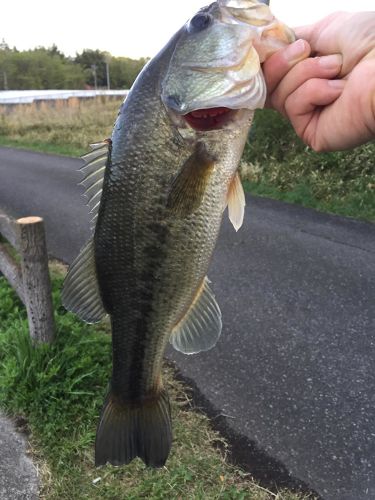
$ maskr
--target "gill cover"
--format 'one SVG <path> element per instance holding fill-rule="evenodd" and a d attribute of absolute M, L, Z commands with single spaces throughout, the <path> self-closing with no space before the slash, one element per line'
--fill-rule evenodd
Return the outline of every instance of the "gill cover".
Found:
<path fill-rule="evenodd" d="M 265 57 L 293 39 L 291 32 L 288 28 L 275 20 L 267 5 L 254 0 L 219 0 L 209 6 L 202 9 L 191 19 L 186 24 L 182 31 L 169 65 L 168 70 L 162 84 L 162 100 L 167 108 L 180 115 L 186 114 L 198 109 L 225 107 L 232 109 L 248 109 L 253 110 L 264 106 L 266 95 L 266 87 L 261 68 L 261 63 Z M 278 42 L 273 42 L 275 36 Z"/>

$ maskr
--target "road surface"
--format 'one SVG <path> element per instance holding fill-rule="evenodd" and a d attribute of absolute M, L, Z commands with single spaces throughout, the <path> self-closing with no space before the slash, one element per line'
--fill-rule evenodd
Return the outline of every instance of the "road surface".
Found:
<path fill-rule="evenodd" d="M 301 484 L 329 500 L 375 499 L 375 225 L 318 213 L 312 210 L 259 198 L 248 198 L 244 226 L 236 235 L 226 216 L 209 274 L 223 317 L 223 334 L 213 351 L 193 356 L 184 356 L 169 350 L 168 357 L 176 362 L 181 375 L 195 386 L 195 398 L 211 416 L 213 424 L 231 438 L 235 458 L 249 469 L 257 479 L 283 486 Z M 87 212 L 81 189 L 75 186 L 81 177 L 76 171 L 81 161 L 3 148 L 0 152 L 0 207 L 16 216 L 39 215 L 45 218 L 49 253 L 69 263 L 89 236 Z"/>
<path fill-rule="evenodd" d="M 37 500 L 39 483 L 37 469 L 28 455 L 29 451 L 26 436 L 18 432 L 13 422 L 0 415 L 0 499 L 3 500 Z"/>

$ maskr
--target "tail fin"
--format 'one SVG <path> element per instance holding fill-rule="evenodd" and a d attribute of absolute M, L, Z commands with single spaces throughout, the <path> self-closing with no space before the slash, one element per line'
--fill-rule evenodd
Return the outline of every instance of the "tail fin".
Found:
<path fill-rule="evenodd" d="M 104 405 L 97 431 L 95 450 L 95 466 L 104 465 L 108 462 L 114 465 L 127 464 L 138 456 L 144 461 L 147 466 L 156 467 L 162 467 L 168 458 L 172 441 L 171 420 L 169 398 L 167 392 L 163 389 L 155 399 L 144 403 L 128 405 L 120 401 L 110 392 Z"/>

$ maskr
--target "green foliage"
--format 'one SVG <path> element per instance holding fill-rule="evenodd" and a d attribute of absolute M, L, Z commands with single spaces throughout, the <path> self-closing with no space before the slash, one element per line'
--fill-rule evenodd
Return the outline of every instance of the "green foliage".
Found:
<path fill-rule="evenodd" d="M 296 135 L 289 122 L 276 112 L 269 110 L 263 110 L 257 113 L 243 157 L 242 175 L 246 188 L 255 194 L 268 196 L 334 213 L 371 220 L 375 220 L 375 143 L 370 143 L 349 151 L 326 153 L 316 153 L 306 146 Z"/>
<path fill-rule="evenodd" d="M 53 346 L 41 345 L 34 348 L 31 343 L 24 308 L 9 288 L 1 286 L 0 291 L 1 314 L 0 349 L 1 356 L 0 383 L 2 390 L 0 394 L 0 404 L 10 412 L 28 415 L 30 424 L 46 446 L 51 447 L 50 439 L 54 439 L 54 450 L 58 449 L 60 444 L 73 430 L 79 434 L 86 425 L 87 411 L 93 419 L 99 411 L 105 388 L 104 380 L 108 380 L 110 363 L 110 340 L 108 336 L 98 333 L 65 311 L 59 303 L 59 291 L 62 279 L 55 279 L 53 295 L 58 329 L 56 342 Z"/>
<path fill-rule="evenodd" d="M 42 497 L 48 499 L 128 499 L 149 498 L 155 499 L 208 498 L 268 500 L 286 497 L 272 495 L 258 487 L 245 474 L 226 463 L 222 455 L 214 446 L 219 442 L 226 446 L 220 437 L 210 427 L 206 417 L 188 409 L 188 398 L 182 386 L 174 380 L 172 370 L 165 368 L 164 379 L 171 397 L 174 428 L 174 442 L 171 455 L 165 468 L 157 470 L 146 469 L 142 461 L 136 460 L 127 466 L 117 468 L 109 466 L 96 470 L 93 463 L 93 452 L 96 426 L 110 374 L 111 362 L 111 340 L 104 325 L 97 327 L 85 325 L 74 316 L 63 309 L 60 302 L 61 274 L 54 271 L 52 277 L 57 337 L 56 344 L 32 346 L 28 333 L 25 310 L 4 279 L 0 279 L 0 406 L 11 414 L 25 417 L 30 431 L 32 447 L 42 475 Z M 296 500 L 302 497 L 288 493 L 288 498 Z M 95 478 L 100 478 L 97 483 L 93 484 Z"/>
<path fill-rule="evenodd" d="M 94 72 L 96 73 L 97 85 L 99 87 L 104 87 L 107 85 L 106 74 L 106 61 L 107 53 L 97 50 L 93 50 L 87 49 L 80 54 L 76 54 L 75 63 L 80 65 L 85 69 L 86 77 L 86 83 L 93 87 L 95 83 Z"/>
<path fill-rule="evenodd" d="M 55 46 L 50 49 L 41 48 L 20 52 L 13 50 L 0 50 L 0 69 L 2 76 L 6 71 L 7 87 L 10 90 L 49 89 L 83 88 L 85 81 L 85 74 L 82 68 L 60 54 Z M 5 84 L 0 78 L 0 88 L 4 88 Z"/>
<path fill-rule="evenodd" d="M 129 89 L 147 60 L 143 58 L 136 60 L 124 57 L 116 58 L 105 52 L 98 50 L 84 50 L 74 58 L 66 57 L 55 44 L 49 48 L 40 47 L 32 50 L 19 51 L 15 48 L 11 50 L 4 41 L 0 46 L 0 90 L 5 89 L 11 90 L 46 89 L 82 89 L 88 86 L 94 88 L 94 73 L 93 68 L 95 67 L 98 88 L 107 88 L 106 67 L 106 60 L 109 64 L 111 88 L 120 89 Z"/>
<path fill-rule="evenodd" d="M 110 62 L 110 71 L 111 87 L 116 88 L 122 88 L 129 89 L 132 85 L 139 73 L 147 62 L 147 59 L 143 58 L 136 60 L 128 58 L 122 57 L 112 58 Z"/>

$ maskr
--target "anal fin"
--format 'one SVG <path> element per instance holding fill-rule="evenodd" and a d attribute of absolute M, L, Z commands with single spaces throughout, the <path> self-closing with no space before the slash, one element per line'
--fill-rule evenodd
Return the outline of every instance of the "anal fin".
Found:
<path fill-rule="evenodd" d="M 185 315 L 174 328 L 170 338 L 170 342 L 175 349 L 186 354 L 192 354 L 211 349 L 216 343 L 220 336 L 222 327 L 221 312 L 214 296 L 208 284 L 208 279 L 205 278 L 193 302 Z"/>

